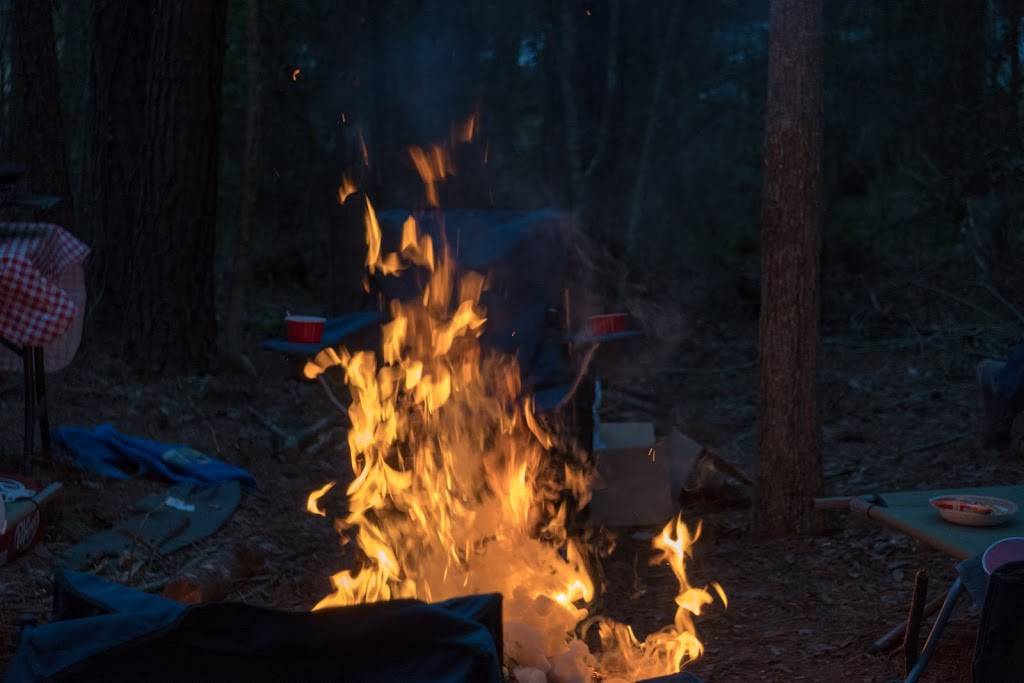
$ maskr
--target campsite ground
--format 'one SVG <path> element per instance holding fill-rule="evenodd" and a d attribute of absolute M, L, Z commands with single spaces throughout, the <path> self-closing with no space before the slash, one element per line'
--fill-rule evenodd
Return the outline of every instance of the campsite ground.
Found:
<path fill-rule="evenodd" d="M 821 352 L 821 413 L 827 493 L 841 495 L 909 488 L 981 485 L 1021 480 L 1024 464 L 1018 456 L 979 449 L 970 433 L 976 416 L 972 366 L 984 355 L 999 355 L 1020 331 L 1008 307 L 972 284 L 951 288 L 950 264 L 916 273 L 826 273 Z M 98 568 L 103 575 L 138 586 L 169 576 L 193 558 L 237 542 L 267 554 L 265 569 L 237 586 L 230 599 L 288 609 L 307 609 L 329 590 L 328 576 L 352 561 L 329 521 L 304 512 L 308 491 L 347 473 L 340 427 L 298 456 L 274 456 L 266 430 L 250 417 L 250 406 L 287 428 L 299 429 L 333 409 L 316 386 L 292 380 L 286 362 L 257 350 L 250 356 L 258 372 L 151 381 L 129 376 L 101 339 L 88 339 L 72 367 L 50 378 L 51 406 L 56 423 L 90 425 L 110 421 L 126 432 L 188 445 L 251 469 L 260 485 L 220 533 L 170 557 L 123 557 Z M 766 542 L 749 536 L 746 509 L 702 513 L 704 532 L 689 570 L 695 584 L 718 580 L 730 596 L 728 610 L 715 605 L 697 623 L 707 653 L 691 670 L 708 681 L 888 681 L 900 673 L 899 653 L 867 654 L 868 644 L 904 616 L 915 569 L 928 568 L 933 595 L 953 577 L 951 560 L 872 525 L 829 514 L 824 536 Z M 611 393 L 605 407 L 610 416 L 637 417 L 651 400 L 667 412 L 658 425 L 671 423 L 749 470 L 755 438 L 756 312 L 737 293 L 737 274 L 752 263 L 690 272 L 687 287 L 662 301 L 682 302 L 683 334 L 672 345 L 656 344 L 633 357 L 637 379 Z M 12 654 L 18 621 L 25 616 L 46 620 L 51 604 L 52 564 L 64 549 L 116 521 L 128 503 L 163 486 L 155 481 L 107 481 L 64 468 L 41 473 L 65 483 L 64 522 L 28 555 L 0 569 L 0 664 Z M 641 635 L 671 620 L 675 583 L 666 568 L 646 566 L 646 543 L 626 536 L 605 563 L 607 612 L 634 624 Z M 962 610 L 947 634 L 926 680 L 966 680 L 973 650 L 973 616 Z M 20 453 L 20 377 L 0 378 L 0 456 Z M 267 293 L 260 316 L 274 321 L 290 295 Z"/>

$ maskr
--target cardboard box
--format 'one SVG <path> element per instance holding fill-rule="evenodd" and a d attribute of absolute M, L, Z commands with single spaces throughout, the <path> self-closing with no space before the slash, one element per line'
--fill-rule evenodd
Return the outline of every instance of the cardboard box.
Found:
<path fill-rule="evenodd" d="M 48 524 L 52 523 L 58 513 L 62 492 L 62 484 L 54 482 L 32 497 L 6 503 L 6 531 L 0 535 L 0 566 L 25 553 L 43 538 Z M 5 503 L 0 498 L 0 506 Z"/>
<path fill-rule="evenodd" d="M 653 425 L 649 423 L 603 423 L 595 430 L 593 451 L 599 480 L 595 488 L 590 506 L 592 521 L 610 527 L 656 526 L 664 524 L 675 514 L 677 507 L 672 488 L 671 464 L 666 444 L 656 444 Z"/>

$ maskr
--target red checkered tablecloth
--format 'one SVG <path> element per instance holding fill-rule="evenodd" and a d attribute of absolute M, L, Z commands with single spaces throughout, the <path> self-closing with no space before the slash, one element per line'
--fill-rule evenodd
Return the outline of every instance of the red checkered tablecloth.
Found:
<path fill-rule="evenodd" d="M 67 282 L 66 273 L 80 268 L 90 250 L 60 226 L 40 223 L 0 223 L 0 336 L 14 343 L 25 346 L 42 346 L 64 334 L 79 313 L 72 294 L 58 284 Z"/>

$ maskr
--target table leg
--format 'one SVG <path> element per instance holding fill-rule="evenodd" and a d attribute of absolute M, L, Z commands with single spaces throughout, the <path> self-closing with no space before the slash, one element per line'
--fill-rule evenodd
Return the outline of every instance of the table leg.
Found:
<path fill-rule="evenodd" d="M 34 354 L 30 348 L 23 348 L 21 352 L 24 370 L 24 447 L 22 467 L 23 474 L 29 474 L 31 469 L 31 460 L 34 449 L 34 435 L 36 423 L 35 416 L 36 399 L 35 388 Z"/>
<path fill-rule="evenodd" d="M 41 441 L 43 461 L 46 465 L 50 465 L 52 452 L 49 426 L 44 355 L 42 347 L 33 348 L 35 377 L 35 396 L 38 407 L 39 421 L 39 426 L 41 433 Z"/>

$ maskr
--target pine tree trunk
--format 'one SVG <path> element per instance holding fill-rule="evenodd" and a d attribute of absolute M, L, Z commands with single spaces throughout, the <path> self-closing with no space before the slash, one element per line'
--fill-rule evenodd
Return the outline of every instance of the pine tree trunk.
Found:
<path fill-rule="evenodd" d="M 221 89 L 225 42 L 226 2 L 222 0 L 155 0 L 149 54 L 149 73 L 145 106 L 145 135 L 142 158 L 142 192 L 129 314 L 127 358 L 137 368 L 150 371 L 207 372 L 214 353 L 216 334 L 214 266 Z"/>
<path fill-rule="evenodd" d="M 753 531 L 766 536 L 813 533 L 820 528 L 820 520 L 813 510 L 811 501 L 822 489 L 820 441 L 816 401 L 816 383 L 819 304 L 818 286 L 819 234 L 822 213 L 821 166 L 823 102 L 822 33 L 822 0 L 772 0 L 771 11 L 761 249 L 760 368 L 757 459 L 753 517 Z"/>
<path fill-rule="evenodd" d="M 101 320 L 121 326 L 128 300 L 141 190 L 141 166 L 145 111 L 141 105 L 145 97 L 151 17 L 147 2 L 124 2 L 120 0 L 92 0 L 89 21 L 91 47 L 88 71 L 87 136 L 83 166 L 81 209 L 84 236 L 93 248 L 89 263 L 91 300 L 95 302 L 94 311 Z"/>
<path fill-rule="evenodd" d="M 18 160 L 27 167 L 27 187 L 36 192 L 60 196 L 61 202 L 55 208 L 42 212 L 40 218 L 74 229 L 74 208 L 68 171 L 61 108 L 58 65 L 51 3 L 47 0 L 12 0 L 10 8 L 15 38 L 12 56 L 12 68 L 21 117 L 18 129 L 21 133 L 15 140 L 18 145 Z"/>
<path fill-rule="evenodd" d="M 239 218 L 230 251 L 232 255 L 229 276 L 229 286 L 226 298 L 225 337 L 225 354 L 231 357 L 238 357 L 244 353 L 244 336 L 243 332 L 247 293 L 251 285 L 251 244 L 256 214 L 261 158 L 262 112 L 262 53 L 260 29 L 260 0 L 249 0 L 246 29 L 247 43 L 247 95 L 244 154 L 241 177 Z"/>

